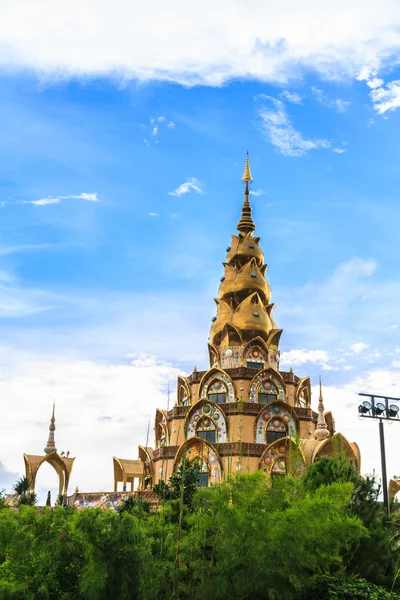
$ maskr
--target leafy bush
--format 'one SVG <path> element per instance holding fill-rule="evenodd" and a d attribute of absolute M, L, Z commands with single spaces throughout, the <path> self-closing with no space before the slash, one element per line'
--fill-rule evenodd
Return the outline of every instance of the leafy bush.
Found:
<path fill-rule="evenodd" d="M 303 600 L 399 600 L 399 595 L 388 592 L 383 588 L 370 583 L 364 579 L 354 577 L 352 578 L 347 578 L 335 576 L 322 575 L 315 577 L 313 588 L 307 592 Z"/>

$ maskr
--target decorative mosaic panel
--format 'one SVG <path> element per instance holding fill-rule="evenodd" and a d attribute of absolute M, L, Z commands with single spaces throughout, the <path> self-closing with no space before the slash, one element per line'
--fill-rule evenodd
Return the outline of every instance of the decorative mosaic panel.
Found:
<path fill-rule="evenodd" d="M 266 407 L 259 416 L 256 423 L 256 443 L 266 443 L 266 431 L 276 431 L 278 432 L 287 431 L 289 436 L 294 436 L 296 432 L 296 427 L 293 418 L 288 410 L 283 407 L 280 403 L 274 403 L 266 406 Z"/>
<path fill-rule="evenodd" d="M 195 460 L 199 461 L 203 470 L 205 462 L 208 466 L 209 478 L 210 483 L 218 483 L 221 478 L 221 468 L 217 454 L 211 446 L 196 440 L 189 447 L 186 452 L 186 458 L 191 462 Z"/>
<path fill-rule="evenodd" d="M 265 385 L 270 382 L 277 388 L 278 392 L 278 396 L 281 401 L 285 401 L 285 394 L 284 389 L 279 379 L 274 374 L 269 371 L 267 372 L 263 371 L 254 379 L 251 385 L 250 392 L 250 402 L 257 402 L 257 395 L 259 391 L 265 392 Z"/>
<path fill-rule="evenodd" d="M 217 380 L 223 382 L 226 386 L 228 393 L 228 399 L 227 397 L 228 402 L 235 402 L 235 395 L 233 386 L 231 381 L 227 375 L 222 372 L 218 371 L 216 372 L 211 372 L 209 376 L 204 382 L 202 387 L 201 394 L 201 399 L 207 399 L 207 395 L 209 391 L 210 384 L 213 384 L 215 387 L 215 381 Z"/>
<path fill-rule="evenodd" d="M 282 442 L 273 446 L 267 450 L 262 459 L 260 467 L 263 471 L 267 473 L 280 474 L 286 474 L 286 445 L 283 439 Z"/>
<path fill-rule="evenodd" d="M 242 346 L 233 346 L 225 347 L 220 350 L 221 364 L 222 368 L 235 368 L 243 365 L 243 351 L 244 347 Z"/>
<path fill-rule="evenodd" d="M 217 439 L 216 443 L 223 443 L 227 442 L 227 432 L 225 416 L 219 408 L 211 403 L 205 402 L 199 402 L 189 417 L 187 432 L 187 438 L 193 438 L 196 434 L 196 428 L 199 421 L 201 420 L 203 430 L 211 430 L 215 428 L 217 432 Z"/>

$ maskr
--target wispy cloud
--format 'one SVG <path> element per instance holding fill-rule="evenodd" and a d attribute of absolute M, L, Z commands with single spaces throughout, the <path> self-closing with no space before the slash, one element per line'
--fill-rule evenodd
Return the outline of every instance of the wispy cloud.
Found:
<path fill-rule="evenodd" d="M 44 250 L 55 246 L 55 244 L 47 243 L 43 243 L 41 244 L 24 244 L 9 246 L 0 247 L 0 255 L 6 255 L 18 253 L 23 252 L 27 252 Z"/>
<path fill-rule="evenodd" d="M 265 194 L 265 192 L 261 189 L 257 189 L 259 190 L 250 190 L 249 194 L 258 197 Z"/>
<path fill-rule="evenodd" d="M 348 149 L 344 148 L 338 148 L 334 147 L 336 148 L 332 148 L 332 152 L 339 154 L 342 154 L 348 151 Z"/>
<path fill-rule="evenodd" d="M 145 138 L 143 138 L 143 143 L 148 147 L 153 144 L 158 144 L 160 135 L 164 128 L 169 129 L 175 128 L 175 124 L 172 120 L 168 120 L 164 115 L 157 115 L 149 118 L 149 125 L 142 124 L 141 128 L 148 131 L 148 136 Z"/>
<path fill-rule="evenodd" d="M 265 136 L 278 150 L 283 156 L 299 157 L 314 149 L 325 149 L 331 147 L 331 141 L 324 139 L 307 139 L 303 137 L 302 133 L 294 128 L 286 111 L 283 102 L 272 97 L 261 95 L 256 98 L 260 103 L 258 113 L 261 119 L 261 128 Z"/>
<path fill-rule="evenodd" d="M 294 366 L 304 364 L 308 362 L 319 364 L 326 363 L 329 359 L 328 353 L 324 350 L 293 349 L 282 353 L 281 358 L 281 363 Z"/>
<path fill-rule="evenodd" d="M 185 182 L 180 185 L 174 190 L 168 193 L 168 195 L 179 197 L 188 193 L 192 191 L 196 192 L 197 194 L 204 195 L 205 193 L 201 186 L 202 185 L 195 177 L 189 177 Z"/>
<path fill-rule="evenodd" d="M 295 92 L 291 92 L 287 90 L 285 90 L 279 95 L 289 102 L 296 104 L 301 104 L 304 97 L 299 94 Z"/>
<path fill-rule="evenodd" d="M 334 108 L 338 113 L 342 113 L 346 112 L 349 107 L 351 103 L 347 101 L 340 99 L 329 99 L 323 91 L 315 87 L 311 87 L 311 91 L 319 103 L 324 106 L 328 108 Z"/>
<path fill-rule="evenodd" d="M 158 217 L 159 215 L 158 213 L 154 212 L 150 212 L 149 211 L 148 216 L 153 217 Z"/>
<path fill-rule="evenodd" d="M 364 342 L 360 342 L 352 344 L 349 347 L 350 350 L 355 353 L 359 353 L 369 348 L 369 344 L 363 343 Z"/>
<path fill-rule="evenodd" d="M 35 206 L 39 206 L 54 205 L 59 204 L 64 200 L 72 199 L 76 199 L 83 200 L 91 202 L 98 202 L 98 197 L 97 193 L 82 193 L 78 195 L 72 195 L 56 196 L 38 199 L 38 200 L 27 201 L 27 200 L 22 201 L 23 204 L 30 204 Z"/>
<path fill-rule="evenodd" d="M 396 80 L 380 87 L 376 86 L 371 90 L 370 95 L 374 108 L 378 114 L 383 114 L 389 110 L 394 110 L 400 107 L 400 80 Z M 384 83 L 382 80 L 374 80 L 377 81 Z M 371 82 L 367 82 L 369 85 Z"/>

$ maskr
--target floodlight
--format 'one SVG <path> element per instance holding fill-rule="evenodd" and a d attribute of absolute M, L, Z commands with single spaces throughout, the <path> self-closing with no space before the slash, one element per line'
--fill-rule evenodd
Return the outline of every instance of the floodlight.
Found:
<path fill-rule="evenodd" d="M 372 406 L 370 402 L 366 401 L 365 401 L 359 406 L 359 410 L 358 408 L 360 414 L 365 414 L 369 412 L 371 410 Z"/>
<path fill-rule="evenodd" d="M 396 405 L 393 404 L 389 406 L 389 416 L 392 418 L 396 418 L 398 415 L 399 409 L 400 408 Z"/>
<path fill-rule="evenodd" d="M 375 415 L 381 415 L 385 410 L 385 405 L 382 403 L 377 403 L 374 408 L 374 411 Z"/>

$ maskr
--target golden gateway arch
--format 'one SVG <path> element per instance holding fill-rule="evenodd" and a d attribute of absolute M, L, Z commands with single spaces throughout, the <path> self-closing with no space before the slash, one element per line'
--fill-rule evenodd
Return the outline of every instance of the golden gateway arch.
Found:
<path fill-rule="evenodd" d="M 36 480 L 37 474 L 42 464 L 46 462 L 52 466 L 56 472 L 59 478 L 59 484 L 58 495 L 66 497 L 71 474 L 75 458 L 69 458 L 69 453 L 65 456 L 58 454 L 55 444 L 54 434 L 55 428 L 55 408 L 53 404 L 53 410 L 49 428 L 49 436 L 46 447 L 44 449 L 44 455 L 32 455 L 24 454 L 24 459 L 26 476 L 30 483 L 30 489 L 33 494 L 35 492 Z"/>

